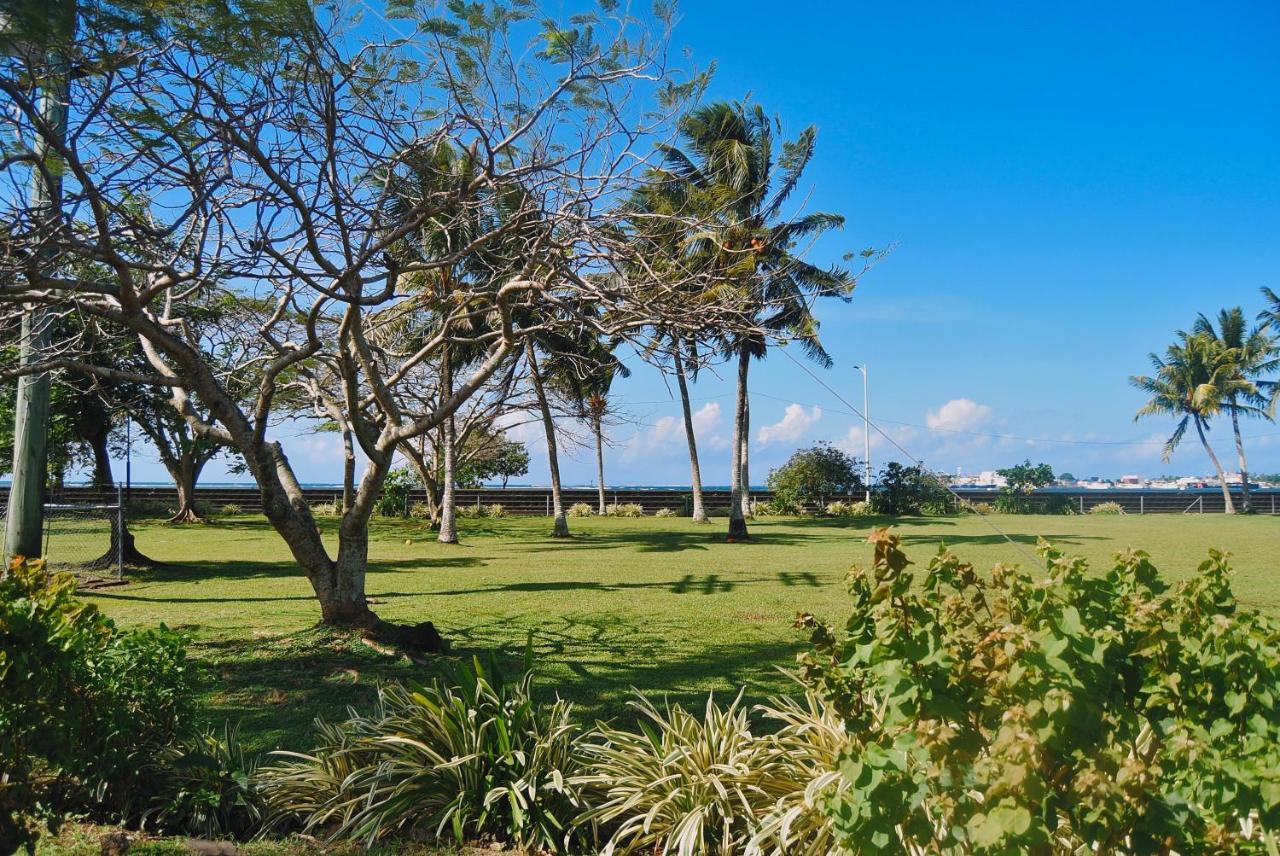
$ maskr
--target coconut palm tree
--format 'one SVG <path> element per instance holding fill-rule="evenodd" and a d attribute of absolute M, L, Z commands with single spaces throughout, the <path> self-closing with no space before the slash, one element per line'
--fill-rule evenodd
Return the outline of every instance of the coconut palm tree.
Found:
<path fill-rule="evenodd" d="M 553 367 L 555 371 L 555 383 L 574 404 L 581 419 L 589 425 L 594 439 L 597 475 L 598 513 L 603 516 L 606 512 L 604 469 L 604 430 L 606 421 L 614 410 L 610 394 L 615 379 L 630 377 L 630 369 L 613 353 L 618 343 L 596 340 L 584 342 L 577 353 L 568 358 L 561 357 Z"/>
<path fill-rule="evenodd" d="M 754 321 L 755 332 L 721 336 L 718 343 L 726 355 L 738 362 L 731 481 L 733 491 L 729 527 L 730 540 L 747 539 L 749 406 L 748 385 L 750 361 L 765 357 L 770 339 L 797 340 L 805 354 L 827 368 L 832 361 L 818 339 L 818 323 L 811 306 L 818 296 L 849 298 L 857 279 L 844 267 L 818 268 L 799 257 L 800 243 L 843 226 L 843 216 L 816 212 L 789 218 L 783 210 L 813 156 L 817 130 L 807 127 L 794 140 L 778 145 L 774 135 L 779 126 L 759 105 L 719 102 L 698 108 L 680 121 L 680 146 L 663 146 L 663 170 L 671 181 L 686 186 L 685 197 L 698 210 L 700 226 L 687 238 L 691 253 L 708 270 L 715 288 L 730 288 L 744 316 Z"/>
<path fill-rule="evenodd" d="M 1280 348 L 1270 332 L 1269 324 L 1265 322 L 1250 329 L 1247 324 L 1243 310 L 1239 306 L 1219 311 L 1216 324 L 1202 313 L 1193 325 L 1193 332 L 1207 336 L 1218 342 L 1231 356 L 1231 367 L 1235 379 L 1254 383 L 1253 392 L 1234 389 L 1226 395 L 1225 408 L 1231 417 L 1242 487 L 1242 509 L 1246 514 L 1251 511 L 1248 469 L 1240 426 L 1240 415 L 1254 413 L 1269 419 L 1273 418 L 1275 401 L 1273 397 L 1269 405 L 1264 390 L 1268 384 L 1263 378 L 1280 368 Z M 1251 407 L 1248 411 L 1241 408 L 1242 400 Z"/>
<path fill-rule="evenodd" d="M 1247 401 L 1257 390 L 1253 383 L 1238 376 L 1236 369 L 1236 355 L 1219 340 L 1206 334 L 1178 331 L 1178 341 L 1168 347 L 1164 356 L 1149 355 L 1155 372 L 1153 376 L 1133 376 L 1130 383 L 1151 397 L 1135 416 L 1135 421 L 1149 415 L 1167 415 L 1179 419 L 1175 429 L 1164 445 L 1163 460 L 1167 463 L 1189 428 L 1193 426 L 1217 473 L 1223 494 L 1226 513 L 1231 514 L 1235 511 L 1223 468 L 1207 438 L 1210 420 L 1228 407 L 1229 400 Z M 1249 415 L 1255 415 L 1253 406 L 1242 403 L 1238 406 Z"/>

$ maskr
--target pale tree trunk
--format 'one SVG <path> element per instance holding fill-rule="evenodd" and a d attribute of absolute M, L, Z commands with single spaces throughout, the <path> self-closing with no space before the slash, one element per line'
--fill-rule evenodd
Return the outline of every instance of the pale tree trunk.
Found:
<path fill-rule="evenodd" d="M 1203 428 L 1203 423 L 1201 419 L 1193 416 L 1199 437 L 1216 470 L 1224 497 L 1225 513 L 1234 515 L 1235 511 L 1222 465 L 1208 441 Z"/>
<path fill-rule="evenodd" d="M 679 343 L 675 343 L 674 352 L 674 368 L 681 397 L 683 416 L 691 467 L 692 518 L 694 522 L 705 523 L 708 519 L 704 505 L 696 439 L 687 382 L 683 364 L 679 351 Z"/>
<path fill-rule="evenodd" d="M 595 444 L 597 471 L 598 499 L 598 514 L 603 516 L 606 512 L 604 474 L 603 435 L 602 420 L 597 416 L 592 419 L 595 438 Z"/>
<path fill-rule="evenodd" d="M 1231 413 L 1235 444 L 1242 484 L 1242 511 L 1247 514 L 1251 512 L 1251 499 L 1249 483 L 1248 469 L 1239 422 L 1235 398 L 1231 402 Z"/>
<path fill-rule="evenodd" d="M 746 540 L 749 536 L 745 516 L 743 512 L 744 504 L 743 462 L 742 457 L 744 446 L 741 440 L 742 433 L 746 428 L 747 416 L 745 406 L 750 355 L 744 348 L 739 352 L 737 386 L 732 453 L 731 489 L 728 537 L 733 540 Z"/>
<path fill-rule="evenodd" d="M 552 496 L 553 516 L 553 537 L 570 537 L 570 532 L 562 501 L 556 437 L 554 422 L 532 343 L 528 342 L 526 346 L 526 353 L 530 366 L 530 376 L 541 412 L 546 440 Z"/>
<path fill-rule="evenodd" d="M 356 461 L 353 437 L 349 425 L 342 430 L 342 435 L 344 451 L 343 472 L 343 492 L 341 513 L 345 513 L 351 509 L 354 498 L 355 469 Z"/>
<path fill-rule="evenodd" d="M 455 454 L 456 432 L 454 418 L 450 414 L 441 426 L 443 462 L 443 483 L 442 488 L 440 526 L 437 540 L 441 543 L 452 544 L 458 543 L 456 520 L 455 489 Z M 441 402 L 449 399 L 453 393 L 451 356 L 448 348 L 444 348 L 441 359 Z"/>

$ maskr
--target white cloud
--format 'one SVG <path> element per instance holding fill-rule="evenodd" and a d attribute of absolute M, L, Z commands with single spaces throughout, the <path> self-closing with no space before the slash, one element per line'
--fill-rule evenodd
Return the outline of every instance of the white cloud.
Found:
<path fill-rule="evenodd" d="M 808 411 L 800 404 L 794 403 L 787 406 L 782 419 L 772 425 L 762 427 L 757 434 L 757 442 L 762 446 L 778 441 L 797 441 L 822 417 L 822 410 L 816 405 Z"/>
<path fill-rule="evenodd" d="M 947 402 L 936 410 L 930 410 L 926 415 L 926 423 L 929 429 L 955 431 L 976 431 L 986 426 L 991 422 L 992 410 L 989 406 L 981 404 L 967 398 L 957 398 Z"/>
<path fill-rule="evenodd" d="M 687 441 L 682 417 L 668 415 L 658 418 L 647 430 L 636 433 L 627 444 L 622 456 L 626 460 L 635 460 L 649 456 L 674 454 L 687 452 Z M 712 449 L 728 444 L 717 432 L 721 416 L 721 405 L 717 402 L 708 402 L 692 414 L 692 420 L 699 447 L 707 443 Z"/>

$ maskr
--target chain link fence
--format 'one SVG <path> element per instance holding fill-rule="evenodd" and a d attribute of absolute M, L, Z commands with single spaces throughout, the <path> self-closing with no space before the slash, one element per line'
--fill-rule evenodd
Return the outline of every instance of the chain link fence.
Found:
<path fill-rule="evenodd" d="M 48 503 L 44 506 L 43 555 L 50 570 L 71 572 L 87 578 L 111 576 L 119 580 L 123 574 L 125 540 L 122 536 L 125 530 L 124 505 L 119 493 L 100 502 Z M 7 530 L 7 505 L 0 507 L 0 531 Z"/>

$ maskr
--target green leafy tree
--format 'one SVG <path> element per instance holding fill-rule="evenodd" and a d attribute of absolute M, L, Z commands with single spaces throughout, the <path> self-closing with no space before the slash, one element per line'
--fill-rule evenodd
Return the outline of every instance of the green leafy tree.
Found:
<path fill-rule="evenodd" d="M 1001 512 L 1022 514 L 1030 513 L 1035 509 L 1031 497 L 1036 490 L 1054 484 L 1055 477 L 1052 467 L 1045 463 L 1033 465 L 1027 458 L 1023 463 L 1007 468 L 997 470 L 997 474 L 1006 479 L 1006 484 L 1000 491 L 995 504 L 996 509 Z M 1065 497 L 1048 500 L 1045 510 L 1054 513 L 1064 513 L 1067 506 Z"/>
<path fill-rule="evenodd" d="M 1235 400 L 1242 411 L 1252 414 L 1258 409 L 1243 402 L 1256 394 L 1257 388 L 1252 382 L 1239 376 L 1236 357 L 1219 339 L 1203 334 L 1193 334 L 1180 331 L 1176 342 L 1168 347 L 1164 357 L 1149 355 L 1156 374 L 1149 376 L 1135 376 L 1130 379 L 1132 384 L 1149 396 L 1148 402 L 1135 414 L 1135 421 L 1149 415 L 1171 416 L 1178 420 L 1175 429 L 1164 445 L 1163 460 L 1168 461 L 1189 427 L 1194 427 L 1205 451 L 1216 471 L 1223 494 L 1226 513 L 1231 514 L 1235 511 L 1223 468 L 1207 437 L 1210 421 Z"/>
<path fill-rule="evenodd" d="M 1240 307 L 1220 310 L 1216 323 L 1201 313 L 1193 327 L 1193 332 L 1207 336 L 1218 342 L 1226 352 L 1235 381 L 1252 382 L 1253 390 L 1235 384 L 1227 391 L 1224 404 L 1231 418 L 1242 488 L 1242 509 L 1246 514 L 1252 510 L 1248 468 L 1240 425 L 1240 416 L 1259 416 L 1269 420 L 1273 418 L 1276 401 L 1265 394 L 1270 382 L 1264 379 L 1280 367 L 1280 348 L 1267 321 L 1250 328 Z M 1242 402 L 1251 406 L 1242 409 Z"/>
<path fill-rule="evenodd" d="M 851 496 L 863 490 L 865 486 L 859 473 L 860 461 L 828 442 L 820 442 L 808 448 L 797 450 L 783 466 L 770 472 L 767 484 L 781 502 L 791 505 L 822 505 L 829 499 Z"/>
<path fill-rule="evenodd" d="M 950 494 L 939 482 L 938 478 L 921 465 L 906 465 L 892 460 L 879 473 L 872 496 L 873 507 L 877 513 L 897 516 L 944 512 L 947 508 Z"/>

